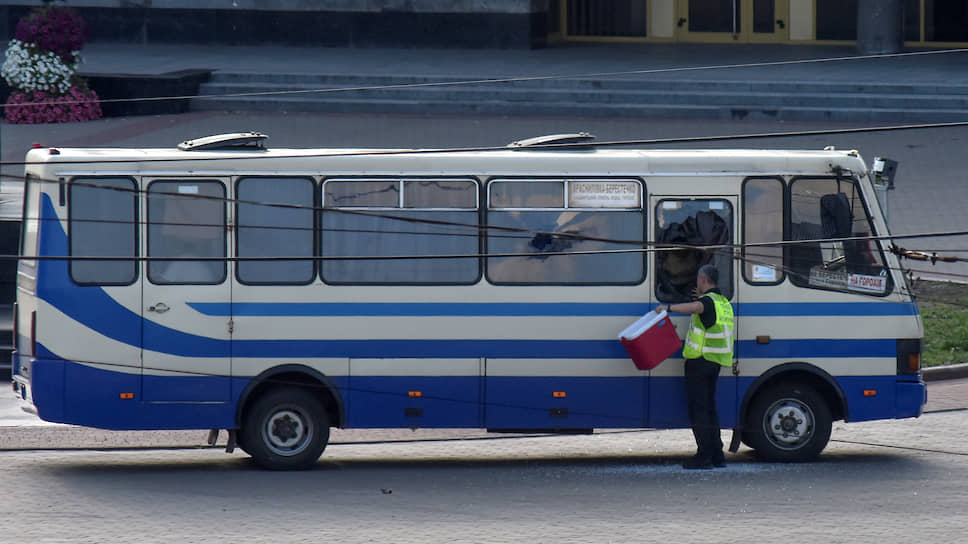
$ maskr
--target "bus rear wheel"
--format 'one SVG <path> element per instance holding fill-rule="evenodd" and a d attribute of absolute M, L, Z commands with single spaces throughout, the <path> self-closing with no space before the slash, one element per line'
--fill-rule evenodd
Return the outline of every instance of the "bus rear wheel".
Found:
<path fill-rule="evenodd" d="M 261 467 L 272 470 L 300 470 L 310 468 L 318 459 L 329 441 L 329 420 L 324 406 L 317 398 L 304 389 L 290 387 L 270 390 L 255 400 L 245 414 L 241 436 L 243 448 Z"/>
<path fill-rule="evenodd" d="M 832 426 L 831 412 L 822 395 L 808 385 L 793 383 L 780 383 L 758 394 L 751 406 L 743 435 L 744 441 L 755 450 L 760 458 L 769 461 L 792 462 L 814 460 L 828 444 Z"/>

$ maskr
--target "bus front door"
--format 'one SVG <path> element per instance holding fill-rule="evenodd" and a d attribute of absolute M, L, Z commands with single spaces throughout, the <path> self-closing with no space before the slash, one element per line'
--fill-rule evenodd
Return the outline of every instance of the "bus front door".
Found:
<path fill-rule="evenodd" d="M 228 402 L 230 394 L 231 348 L 231 313 L 210 309 L 230 307 L 231 285 L 226 258 L 227 180 L 214 178 L 184 179 L 145 179 L 145 252 L 147 256 L 143 294 L 143 400 L 147 402 L 188 403 Z"/>
<path fill-rule="evenodd" d="M 696 277 L 699 267 L 708 264 L 713 265 L 719 273 L 718 287 L 721 294 L 736 305 L 736 265 L 733 258 L 732 245 L 736 239 L 735 230 L 737 223 L 736 196 L 668 196 L 652 195 L 650 201 L 653 216 L 651 238 L 658 245 L 652 254 L 653 290 L 656 304 L 674 304 L 695 300 Z M 684 359 L 670 359 L 650 371 L 648 426 L 658 428 L 675 428 L 688 427 L 689 423 L 684 380 Z M 736 380 L 730 370 L 723 368 L 717 386 L 717 405 L 721 428 L 733 427 L 736 417 Z M 672 320 L 680 337 L 684 339 L 690 325 L 691 316 L 672 313 Z M 712 246 L 708 249 L 695 249 L 696 246 Z"/>

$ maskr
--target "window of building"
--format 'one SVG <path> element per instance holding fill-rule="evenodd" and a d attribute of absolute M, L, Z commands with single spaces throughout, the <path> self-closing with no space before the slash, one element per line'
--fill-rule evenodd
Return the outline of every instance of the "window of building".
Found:
<path fill-rule="evenodd" d="M 250 284 L 303 284 L 312 282 L 315 274 L 315 265 L 312 259 L 314 247 L 314 184 L 311 178 L 273 177 L 247 177 L 239 180 L 237 185 L 238 261 L 236 274 L 240 282 Z M 272 260 L 244 260 L 249 257 L 272 258 Z M 285 259 L 285 257 L 303 257 L 303 259 Z"/>
<path fill-rule="evenodd" d="M 536 180 L 493 180 L 488 186 L 487 278 L 493 284 L 636 284 L 643 281 L 645 274 L 644 253 L 640 251 L 597 253 L 602 252 L 641 249 L 644 236 L 644 215 L 642 207 L 642 185 L 638 179 L 600 179 Z"/>
<path fill-rule="evenodd" d="M 858 8 L 857 0 L 816 0 L 816 40 L 853 41 L 857 39 Z"/>
<path fill-rule="evenodd" d="M 480 278 L 480 250 L 478 198 L 478 185 L 475 179 L 434 179 L 330 178 L 323 183 L 321 230 L 322 278 L 329 283 L 353 284 L 475 284 Z"/>
<path fill-rule="evenodd" d="M 700 267 L 710 263 L 719 271 L 719 292 L 728 299 L 732 297 L 732 240 L 733 211 L 730 202 L 718 199 L 699 199 L 695 200 L 665 199 L 658 202 L 655 212 L 656 257 L 655 286 L 656 298 L 662 302 L 676 303 L 694 300 L 697 273 Z M 674 249 L 683 246 L 719 246 L 708 250 L 698 249 Z"/>
<path fill-rule="evenodd" d="M 962 0 L 924 0 L 924 25 L 925 41 L 936 42 L 968 42 L 968 1 Z"/>
<path fill-rule="evenodd" d="M 126 285 L 134 282 L 138 273 L 137 258 L 137 192 L 134 180 L 124 177 L 105 178 L 76 178 L 72 180 L 69 192 L 70 273 L 73 280 L 80 284 L 115 285 Z M 128 260 L 100 260 L 101 258 L 132 257 Z"/>
<path fill-rule="evenodd" d="M 743 276 L 747 282 L 755 284 L 773 284 L 782 282 L 785 275 L 783 269 L 783 246 L 769 244 L 783 241 L 783 216 L 784 188 L 783 181 L 778 178 L 752 178 L 745 180 L 743 186 Z"/>
<path fill-rule="evenodd" d="M 645 37 L 648 31 L 647 10 L 647 3 L 640 0 L 570 0 L 566 3 L 567 9 L 567 26 L 568 34 L 572 36 L 606 36 Z"/>
<path fill-rule="evenodd" d="M 149 280 L 155 284 L 218 284 L 224 282 L 226 275 L 226 239 L 225 188 L 221 182 L 210 180 L 174 180 L 169 181 L 155 181 L 149 184 L 147 198 L 148 240 L 148 254 L 151 259 L 147 266 Z"/>
<path fill-rule="evenodd" d="M 686 21 L 690 32 L 729 32 L 739 34 L 742 30 L 741 2 L 730 0 L 693 0 L 688 2 L 688 14 Z"/>
<path fill-rule="evenodd" d="M 859 189 L 853 181 L 842 178 L 799 178 L 790 183 L 790 240 L 804 243 L 790 245 L 787 251 L 790 279 L 796 286 L 847 291 L 878 295 L 887 294 L 890 290 L 890 280 L 877 242 L 863 238 L 875 235 L 862 201 Z M 836 240 L 842 238 L 861 238 L 853 240 Z"/>
<path fill-rule="evenodd" d="M 903 28 L 905 41 L 921 41 L 921 20 L 920 5 L 922 0 L 905 0 L 904 13 L 904 24 Z"/>

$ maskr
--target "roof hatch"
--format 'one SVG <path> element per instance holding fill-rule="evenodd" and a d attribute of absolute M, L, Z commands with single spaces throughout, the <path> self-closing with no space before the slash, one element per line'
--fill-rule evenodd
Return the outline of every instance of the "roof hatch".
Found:
<path fill-rule="evenodd" d="M 267 135 L 256 132 L 242 132 L 238 133 L 233 133 L 214 135 L 185 141 L 177 145 L 178 150 L 187 151 L 230 149 L 245 148 L 264 149 L 264 141 L 268 139 Z"/>
<path fill-rule="evenodd" d="M 523 148 L 531 148 L 557 144 L 580 144 L 589 142 L 595 139 L 595 135 L 585 132 L 573 133 L 556 134 L 541 136 L 515 141 L 508 144 L 507 147 L 516 149 Z"/>

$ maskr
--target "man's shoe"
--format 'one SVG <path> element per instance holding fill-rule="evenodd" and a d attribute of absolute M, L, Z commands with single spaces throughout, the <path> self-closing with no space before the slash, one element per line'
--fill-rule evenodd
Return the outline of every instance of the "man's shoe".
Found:
<path fill-rule="evenodd" d="M 720 454 L 719 456 L 714 456 L 712 461 L 712 465 L 716 468 L 726 468 L 726 460 L 724 455 Z"/>
<path fill-rule="evenodd" d="M 682 465 L 684 469 L 694 470 L 699 469 L 712 469 L 714 466 L 713 462 L 708 458 L 697 455 L 686 460 Z"/>

